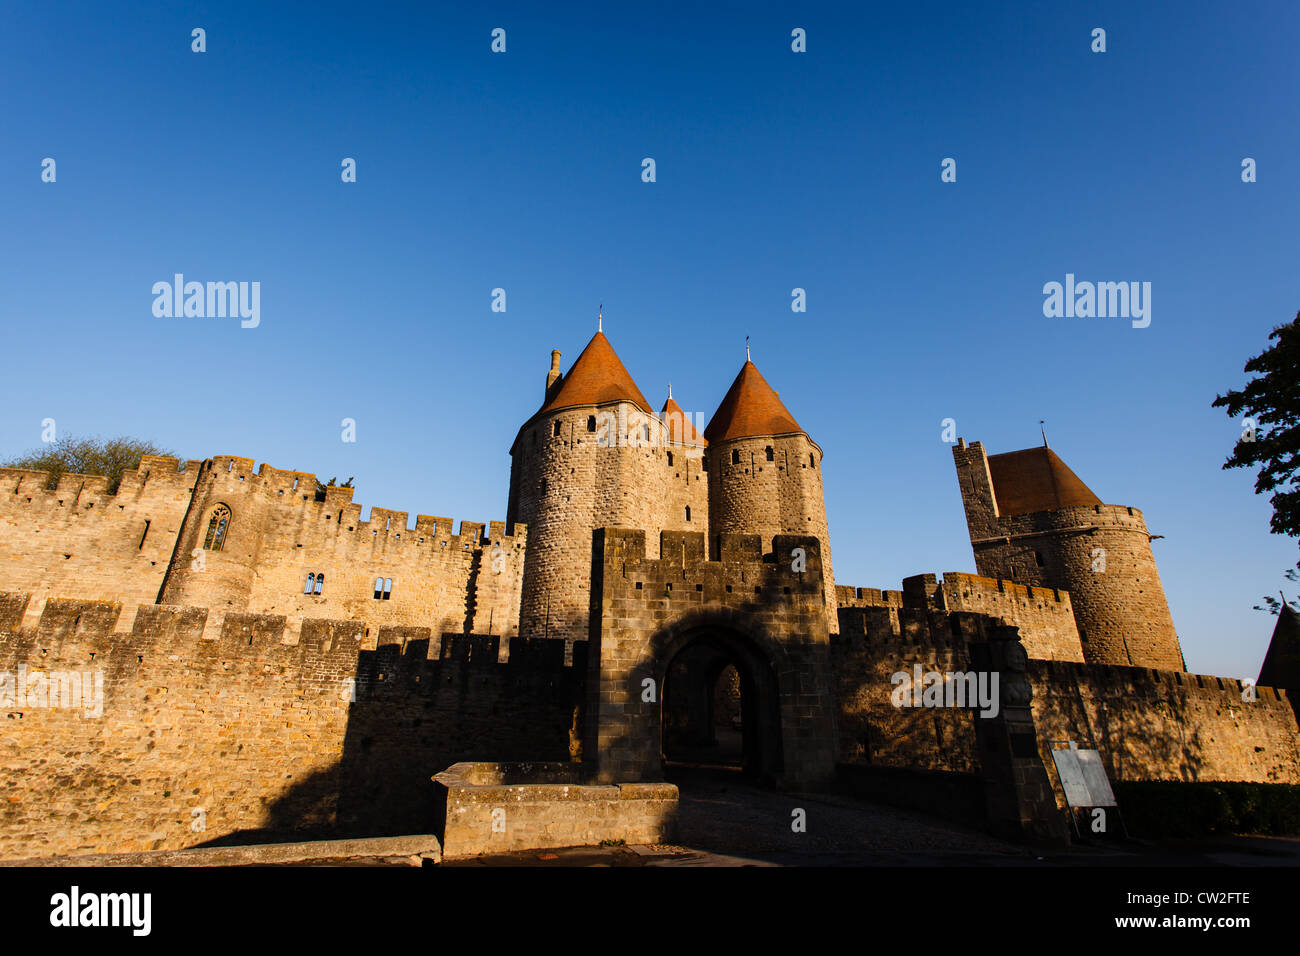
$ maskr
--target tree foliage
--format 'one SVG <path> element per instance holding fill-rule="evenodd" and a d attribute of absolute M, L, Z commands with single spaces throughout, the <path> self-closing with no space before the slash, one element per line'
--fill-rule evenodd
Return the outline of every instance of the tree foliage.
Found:
<path fill-rule="evenodd" d="M 315 501 L 325 501 L 326 487 L 342 487 L 353 488 L 353 476 L 351 476 L 341 485 L 337 485 L 337 481 L 336 477 L 331 477 L 327 483 L 322 484 L 318 479 L 316 480 Z"/>
<path fill-rule="evenodd" d="M 109 480 L 109 493 L 115 493 L 125 471 L 137 468 L 143 456 L 150 455 L 175 457 L 175 453 L 159 447 L 148 441 L 123 436 L 106 440 L 95 437 L 82 438 L 69 435 L 4 462 L 2 466 L 45 471 L 51 474 L 50 488 L 54 487 L 63 473 L 106 476 Z"/>
<path fill-rule="evenodd" d="M 1256 494 L 1267 495 L 1274 511 L 1269 525 L 1272 533 L 1300 537 L 1300 366 L 1300 312 L 1293 321 L 1273 329 L 1268 338 L 1275 343 L 1245 363 L 1244 371 L 1256 375 L 1244 387 L 1216 397 L 1212 407 L 1222 407 L 1233 419 L 1243 415 L 1242 434 L 1223 468 L 1253 467 L 1258 469 L 1255 487 Z M 1296 602 L 1264 597 L 1265 607 L 1276 615 L 1284 602 L 1300 607 Z M 1294 570 L 1285 573 L 1292 582 L 1298 580 Z"/>

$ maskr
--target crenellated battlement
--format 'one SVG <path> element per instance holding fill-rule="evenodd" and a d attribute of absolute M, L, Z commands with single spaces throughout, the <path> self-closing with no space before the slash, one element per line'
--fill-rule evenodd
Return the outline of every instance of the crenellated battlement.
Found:
<path fill-rule="evenodd" d="M 508 642 L 506 656 L 500 656 L 500 635 L 437 633 L 430 627 L 388 625 L 377 621 L 306 618 L 294 623 L 283 614 L 224 612 L 219 629 L 208 628 L 210 608 L 170 605 L 142 605 L 128 622 L 119 603 L 57 598 L 47 600 L 35 627 L 20 627 L 29 595 L 0 591 L 0 656 L 12 663 L 43 664 L 82 656 L 86 666 L 124 655 L 139 657 L 148 652 L 164 652 L 177 658 L 222 657 L 301 665 L 305 676 L 319 671 L 316 666 L 350 660 L 352 677 L 359 653 L 374 650 L 380 663 L 392 659 L 490 667 L 507 664 L 526 669 L 547 671 L 586 666 L 582 651 L 575 649 L 572 663 L 565 664 L 564 642 L 516 638 Z"/>
<path fill-rule="evenodd" d="M 904 607 L 904 593 L 901 591 L 837 585 L 834 591 L 839 608 L 849 608 L 884 607 L 899 608 Z"/>
<path fill-rule="evenodd" d="M 816 537 L 804 535 L 778 535 L 774 537 L 772 551 L 764 552 L 761 536 L 756 534 L 721 533 L 716 536 L 713 549 L 708 548 L 705 532 L 662 531 L 660 535 L 660 558 L 647 559 L 645 531 L 620 528 L 601 529 L 606 553 L 615 554 L 624 560 L 662 562 L 678 568 L 713 567 L 724 565 L 765 565 L 779 569 L 783 567 L 792 575 L 804 574 L 815 565 L 820 571 L 820 543 Z M 805 571 L 795 571 L 793 566 L 797 560 L 805 564 Z M 802 556 L 795 555 L 795 549 L 802 549 Z"/>
<path fill-rule="evenodd" d="M 1092 686 L 1107 695 L 1130 698 L 1159 692 L 1159 688 L 1171 689 L 1176 688 L 1185 692 L 1221 698 L 1225 704 L 1245 706 L 1258 701 L 1288 702 L 1289 698 L 1285 689 L 1254 685 L 1255 701 L 1248 701 L 1244 696 L 1249 685 L 1240 679 L 1149 668 L 1099 664 L 1081 664 L 1053 661 L 1034 661 L 1033 670 L 1053 686 L 1070 688 L 1082 672 L 1088 674 Z"/>
<path fill-rule="evenodd" d="M 504 522 L 494 521 L 487 524 L 461 519 L 459 531 L 454 531 L 455 518 L 419 514 L 411 527 L 409 512 L 371 505 L 369 517 L 362 519 L 363 506 L 353 501 L 354 487 L 328 486 L 324 489 L 324 501 L 316 500 L 316 473 L 277 469 L 266 462 L 254 469 L 254 459 L 231 456 L 213 456 L 206 464 L 214 480 L 213 494 L 221 498 L 242 484 L 249 491 L 259 492 L 286 505 L 293 502 L 317 519 L 334 521 L 336 527 L 356 534 L 359 540 L 368 535 L 460 550 L 473 550 L 484 544 L 524 547 L 527 526 L 516 523 L 507 534 Z"/>
<path fill-rule="evenodd" d="M 125 471 L 116 491 L 110 493 L 108 489 L 109 480 L 106 476 L 63 472 L 56 482 L 52 472 L 0 466 L 0 507 L 5 497 L 23 499 L 24 503 L 36 505 L 71 506 L 82 504 L 88 509 L 101 500 L 133 498 L 153 489 L 187 490 L 193 487 L 202 462 L 194 460 L 182 462 L 178 458 L 162 456 L 144 456 L 138 468 Z"/>

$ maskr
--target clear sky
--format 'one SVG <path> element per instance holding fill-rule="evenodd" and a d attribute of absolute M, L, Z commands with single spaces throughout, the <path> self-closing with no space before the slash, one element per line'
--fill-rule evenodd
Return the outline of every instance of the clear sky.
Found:
<path fill-rule="evenodd" d="M 540 403 L 552 347 L 570 363 L 591 336 L 602 301 L 607 336 L 656 408 L 671 382 L 681 406 L 709 418 L 743 361 L 746 334 L 756 363 L 825 454 L 825 486 L 837 583 L 892 588 L 913 572 L 974 569 L 943 418 L 994 453 L 1037 445 L 1041 417 L 1053 448 L 1105 502 L 1142 508 L 1190 670 L 1240 678 L 1257 674 L 1274 619 L 1251 609 L 1296 561 L 1296 542 L 1268 534 L 1269 505 L 1253 494 L 1253 473 L 1220 470 L 1241 428 L 1209 403 L 1245 380 L 1242 367 L 1298 309 L 1300 4 L 1178 3 L 464 4 L 461 10 L 379 3 L 9 3 L 0 35 L 0 312 L 6 347 L 0 455 L 38 446 L 45 417 L 63 433 L 143 436 L 193 459 L 228 453 L 356 482 L 359 503 L 478 521 L 504 519 L 511 439 Z M 1151 326 L 1136 330 L 1126 318 L 1045 318 L 1043 286 L 1070 273 L 1081 280 L 1151 282 Z M 225 318 L 155 318 L 151 286 L 180 272 L 193 281 L 260 281 L 260 326 Z M 340 181 L 344 157 L 357 160 L 357 183 Z M 957 160 L 957 182 L 940 182 L 944 158 Z M 807 312 L 791 312 L 792 289 L 806 289 Z M 356 443 L 341 441 L 341 419 L 356 419 Z M 193 27 L 206 29 L 206 53 L 191 52 Z M 1256 159 L 1258 182 L 1242 183 L 1244 157 Z M 1091 52 L 1093 28 L 1106 29 L 1106 53 Z M 806 29 L 807 53 L 791 51 L 794 28 Z M 56 182 L 41 182 L 43 158 L 56 159 Z M 492 312 L 492 289 L 506 289 L 506 312 Z M 496 27 L 506 30 L 506 53 L 490 51 Z M 656 182 L 642 182 L 643 158 L 656 160 Z"/>

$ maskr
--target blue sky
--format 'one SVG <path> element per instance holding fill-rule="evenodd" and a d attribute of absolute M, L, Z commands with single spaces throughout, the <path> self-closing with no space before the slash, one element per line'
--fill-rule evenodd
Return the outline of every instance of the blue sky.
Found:
<path fill-rule="evenodd" d="M 751 4 L 507 5 L 440 11 L 423 4 L 11 4 L 1 36 L 0 317 L 9 344 L 0 455 L 37 446 L 44 417 L 65 433 L 144 436 L 192 458 L 233 453 L 327 477 L 355 475 L 360 503 L 487 522 L 504 518 L 511 439 L 540 401 L 552 347 L 570 364 L 594 330 L 596 305 L 605 303 L 605 331 L 641 388 L 658 407 L 671 379 L 678 402 L 708 419 L 742 363 L 748 334 L 756 363 L 826 454 L 824 477 L 838 583 L 890 587 L 919 571 L 974 570 L 942 418 L 995 453 L 1037 444 L 1042 417 L 1053 447 L 1105 502 L 1142 508 L 1190 669 L 1253 678 L 1274 620 L 1250 609 L 1296 561 L 1296 542 L 1268 534 L 1269 505 L 1253 494 L 1253 473 L 1220 470 L 1241 428 L 1209 403 L 1244 380 L 1242 366 L 1297 309 L 1299 7 L 1292 3 Z M 1045 319 L 1042 286 L 1069 273 L 1083 280 L 1152 282 L 1152 325 L 1136 330 L 1125 319 Z M 261 326 L 243 330 L 236 319 L 155 318 L 151 286 L 178 272 L 196 280 L 261 282 Z M 957 159 L 957 183 L 939 182 L 943 158 Z M 357 183 L 340 182 L 342 158 L 357 159 Z M 207 53 L 191 53 L 191 28 L 207 30 Z M 40 182 L 42 158 L 57 160 L 57 183 Z M 1242 158 L 1258 161 L 1258 182 L 1241 182 Z M 807 53 L 790 51 L 792 28 L 807 30 Z M 1090 52 L 1092 28 L 1107 30 L 1107 52 Z M 342 418 L 357 420 L 357 442 L 340 441 Z M 507 53 L 490 52 L 494 27 L 506 29 Z M 655 158 L 657 182 L 641 182 L 642 158 Z M 807 313 L 790 310 L 794 287 L 806 289 Z M 496 287 L 506 289 L 507 312 L 489 310 Z"/>

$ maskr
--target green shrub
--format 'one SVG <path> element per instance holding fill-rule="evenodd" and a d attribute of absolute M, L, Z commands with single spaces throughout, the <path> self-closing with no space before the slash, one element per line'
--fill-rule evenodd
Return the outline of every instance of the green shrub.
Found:
<path fill-rule="evenodd" d="M 1142 838 L 1189 837 L 1236 833 L 1271 835 L 1300 835 L 1300 785 L 1235 782 L 1123 782 L 1115 784 L 1114 789 L 1127 829 L 1132 836 Z"/>

